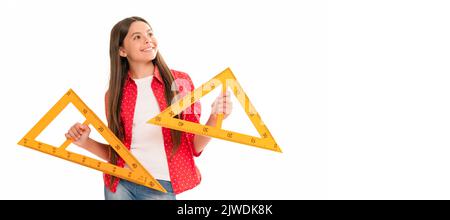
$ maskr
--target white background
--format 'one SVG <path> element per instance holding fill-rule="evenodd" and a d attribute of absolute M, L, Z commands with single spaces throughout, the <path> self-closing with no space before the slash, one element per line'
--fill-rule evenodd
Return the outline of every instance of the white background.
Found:
<path fill-rule="evenodd" d="M 109 76 L 109 35 L 113 24 L 126 17 L 136 15 L 143 17 L 150 22 L 159 40 L 161 52 L 171 68 L 189 73 L 197 87 L 227 67 L 231 68 L 283 151 L 281 154 L 230 142 L 213 139 L 196 162 L 203 176 L 202 183 L 194 189 L 178 195 L 177 199 L 449 199 L 450 139 L 449 66 L 450 54 L 450 4 L 445 1 L 161 1 L 139 1 L 66 2 L 58 1 L 4 1 L 0 2 L 1 82 L 1 130 L 0 199 L 104 199 L 101 173 L 21 146 L 16 144 L 70 87 L 105 121 L 103 99 Z M 68 108 L 39 138 L 43 141 L 59 144 L 70 124 L 83 120 L 73 108 Z M 223 128 L 255 134 L 236 101 L 233 111 Z M 204 122 L 209 115 L 213 94 L 202 100 Z M 70 150 L 87 153 L 72 145 Z M 92 136 L 101 142 L 99 135 L 93 132 Z"/>

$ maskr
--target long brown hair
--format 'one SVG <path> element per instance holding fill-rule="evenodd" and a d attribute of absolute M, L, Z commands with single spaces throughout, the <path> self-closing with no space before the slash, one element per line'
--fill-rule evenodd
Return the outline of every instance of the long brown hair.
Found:
<path fill-rule="evenodd" d="M 107 98 L 108 102 L 107 104 L 109 111 L 107 118 L 108 126 L 111 130 L 119 139 L 123 141 L 125 135 L 123 125 L 120 116 L 121 108 L 122 90 L 126 80 L 129 69 L 129 64 L 126 57 L 121 57 L 119 54 L 119 49 L 123 44 L 124 39 L 128 32 L 129 28 L 133 22 L 138 21 L 144 22 L 151 27 L 149 23 L 142 18 L 136 16 L 123 19 L 114 26 L 111 31 L 110 42 L 110 76 L 108 97 Z M 173 99 L 178 93 L 178 91 L 173 91 L 172 86 L 174 79 L 169 68 L 165 62 L 159 51 L 158 51 L 153 63 L 158 69 L 164 84 L 164 92 L 167 105 L 169 106 Z M 172 157 L 177 151 L 181 141 L 181 131 L 171 130 L 171 136 L 173 144 Z M 115 151 L 111 149 L 110 152 L 110 162 L 116 164 L 119 157 Z M 111 188 L 116 177 L 112 176 L 111 181 Z M 179 118 L 178 114 L 176 117 Z"/>

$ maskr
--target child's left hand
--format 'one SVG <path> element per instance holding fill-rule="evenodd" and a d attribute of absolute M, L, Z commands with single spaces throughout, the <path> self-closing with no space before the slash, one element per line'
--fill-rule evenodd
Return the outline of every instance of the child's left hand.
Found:
<path fill-rule="evenodd" d="M 213 103 L 212 105 L 211 118 L 216 119 L 217 119 L 217 115 L 222 113 L 223 115 L 223 119 L 226 119 L 231 112 L 232 108 L 232 104 L 230 94 L 229 90 L 228 92 L 227 90 L 226 94 L 220 93 L 222 94 L 218 97 L 216 99 Z"/>

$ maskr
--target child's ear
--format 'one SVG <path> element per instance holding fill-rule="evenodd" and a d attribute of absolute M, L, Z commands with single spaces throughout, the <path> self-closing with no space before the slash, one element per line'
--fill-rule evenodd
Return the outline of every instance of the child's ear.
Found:
<path fill-rule="evenodd" d="M 122 57 L 127 57 L 127 54 L 124 48 L 122 47 L 120 47 L 119 50 L 119 55 Z"/>

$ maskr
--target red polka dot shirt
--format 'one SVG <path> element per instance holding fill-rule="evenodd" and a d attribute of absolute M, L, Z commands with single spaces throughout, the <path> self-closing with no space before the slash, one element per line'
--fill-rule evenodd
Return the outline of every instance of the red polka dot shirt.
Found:
<path fill-rule="evenodd" d="M 170 129 L 162 127 L 162 131 L 164 140 L 164 146 L 167 157 L 170 177 L 175 195 L 193 188 L 199 184 L 201 180 L 201 175 L 194 161 L 194 156 L 199 157 L 202 152 L 195 152 L 194 145 L 194 134 L 182 132 L 181 141 L 180 145 L 176 154 L 170 157 L 173 145 L 171 138 Z M 125 146 L 130 149 L 132 137 L 132 127 L 135 109 L 135 105 L 137 96 L 137 87 L 129 73 L 122 91 L 121 110 L 120 116 L 124 127 L 124 140 L 122 140 Z M 155 65 L 154 77 L 151 83 L 151 87 L 158 103 L 161 112 L 163 110 L 168 107 L 166 101 L 164 94 L 164 84 L 158 70 Z M 189 92 L 194 90 L 194 86 L 188 74 L 175 70 L 171 70 L 180 98 Z M 181 113 L 181 119 L 199 123 L 201 112 L 201 106 L 198 101 Z M 104 174 L 104 183 L 110 189 L 111 177 L 109 174 Z M 120 179 L 117 177 L 113 183 L 112 191 L 115 192 Z M 117 165 L 124 168 L 125 163 L 123 159 L 119 157 Z"/>

